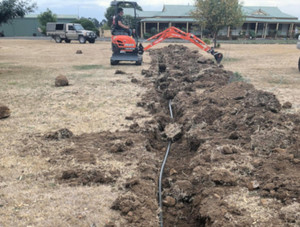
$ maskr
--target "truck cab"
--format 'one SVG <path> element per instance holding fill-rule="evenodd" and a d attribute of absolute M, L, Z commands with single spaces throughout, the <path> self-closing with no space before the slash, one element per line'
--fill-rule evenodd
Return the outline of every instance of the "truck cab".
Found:
<path fill-rule="evenodd" d="M 47 23 L 46 29 L 46 33 L 47 35 L 52 37 L 57 43 L 61 43 L 63 41 L 67 42 L 65 43 L 70 43 L 72 39 L 73 40 L 77 40 L 81 43 L 86 43 L 87 40 L 90 43 L 95 43 L 95 39 L 97 38 L 96 34 L 92 31 L 86 30 L 83 28 L 81 24 L 71 23 Z"/>

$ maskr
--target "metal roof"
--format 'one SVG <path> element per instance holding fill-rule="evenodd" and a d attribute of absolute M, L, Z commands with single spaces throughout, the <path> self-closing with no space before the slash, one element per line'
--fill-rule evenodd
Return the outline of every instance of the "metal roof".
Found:
<path fill-rule="evenodd" d="M 300 24 L 300 20 L 283 19 L 267 19 L 269 18 L 264 19 L 260 18 L 246 18 L 246 21 L 244 22 L 257 22 L 272 23 L 293 23 Z"/>
<path fill-rule="evenodd" d="M 188 22 L 192 23 L 197 21 L 196 20 L 192 18 L 146 18 L 141 20 L 142 22 L 155 23 L 159 22 L 163 23 L 172 22 L 181 22 L 183 23 Z M 299 24 L 300 26 L 300 20 L 279 19 L 271 19 L 253 18 L 247 18 L 246 17 L 245 22 L 252 23 L 258 22 L 261 23 L 292 23 Z"/>
<path fill-rule="evenodd" d="M 190 5 L 164 5 L 162 12 L 163 15 L 166 16 L 175 16 L 175 15 L 180 17 L 190 17 L 190 13 L 195 9 L 195 7 Z"/>
<path fill-rule="evenodd" d="M 160 22 L 164 23 L 165 21 L 165 23 L 170 22 L 194 22 L 196 21 L 192 18 L 148 18 L 140 20 L 143 22 L 149 22 L 149 23 L 153 22 L 157 23 L 155 22 Z"/>
<path fill-rule="evenodd" d="M 269 7 L 251 6 L 243 6 L 242 9 L 246 17 L 247 16 L 251 17 L 270 18 L 289 18 L 298 19 L 297 17 L 284 13 L 277 7 Z"/>
<path fill-rule="evenodd" d="M 141 11 L 137 10 L 137 17 L 142 19 L 142 21 L 156 21 L 154 22 L 165 21 L 161 18 L 169 18 L 172 22 L 173 18 L 180 18 L 180 21 L 184 21 L 184 18 L 191 18 L 190 14 L 196 7 L 192 5 L 164 5 L 162 11 Z M 281 22 L 277 20 L 284 20 L 284 22 L 289 22 L 291 21 L 296 23 L 300 23 L 297 17 L 284 13 L 277 7 L 243 6 L 242 9 L 246 18 L 246 21 L 253 21 L 254 17 L 258 22 L 260 19 L 264 19 L 268 20 L 269 19 L 273 21 L 275 20 Z M 124 14 L 131 15 L 133 16 L 133 9 L 129 8 L 124 8 Z"/>

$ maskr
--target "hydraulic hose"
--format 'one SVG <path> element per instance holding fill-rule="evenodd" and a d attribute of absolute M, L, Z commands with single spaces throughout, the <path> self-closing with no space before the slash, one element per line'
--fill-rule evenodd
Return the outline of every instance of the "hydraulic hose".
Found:
<path fill-rule="evenodd" d="M 169 141 L 166 153 L 161 167 L 159 178 L 159 202 L 160 212 L 159 217 L 160 227 L 163 227 L 163 219 L 162 202 L 162 177 L 164 170 L 165 165 L 169 154 L 172 142 L 173 141 Z M 169 100 L 169 109 L 171 118 L 173 119 L 173 115 L 172 106 L 171 100 Z"/>

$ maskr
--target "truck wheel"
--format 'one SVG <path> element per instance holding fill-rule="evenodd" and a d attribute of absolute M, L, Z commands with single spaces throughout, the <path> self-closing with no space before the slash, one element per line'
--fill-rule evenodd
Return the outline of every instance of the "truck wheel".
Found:
<path fill-rule="evenodd" d="M 120 62 L 118 60 L 111 60 L 111 65 L 116 65 Z"/>
<path fill-rule="evenodd" d="M 69 39 L 65 39 L 66 44 L 67 43 L 71 43 L 71 40 Z"/>
<path fill-rule="evenodd" d="M 299 56 L 298 67 L 300 73 L 300 58 Z"/>
<path fill-rule="evenodd" d="M 91 39 L 90 41 L 89 39 L 89 43 L 95 43 L 95 39 Z"/>
<path fill-rule="evenodd" d="M 55 39 L 56 43 L 61 43 L 62 41 L 61 37 L 57 35 L 56 37 L 55 35 Z"/>
<path fill-rule="evenodd" d="M 79 42 L 82 44 L 86 43 L 86 38 L 82 36 L 79 37 Z"/>
<path fill-rule="evenodd" d="M 138 62 L 137 60 L 135 64 L 138 65 L 142 65 L 142 60 L 139 60 Z"/>

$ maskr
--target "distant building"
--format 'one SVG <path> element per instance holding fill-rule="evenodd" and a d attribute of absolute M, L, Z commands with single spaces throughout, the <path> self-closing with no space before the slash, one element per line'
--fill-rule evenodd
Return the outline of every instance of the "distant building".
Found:
<path fill-rule="evenodd" d="M 0 25 L 0 33 L 3 33 L 5 37 L 24 36 L 42 36 L 42 35 L 39 31 L 39 22 L 37 16 L 39 15 L 30 14 L 28 15 L 27 15 L 23 18 L 16 18 L 5 24 Z M 75 15 L 57 15 L 57 21 L 67 23 L 76 20 L 78 17 Z"/>
<path fill-rule="evenodd" d="M 248 36 L 253 35 L 264 38 L 272 36 L 273 37 L 289 37 L 293 35 L 297 26 L 300 27 L 300 22 L 297 17 L 284 13 L 277 7 L 242 6 L 245 17 L 245 23 L 240 27 L 234 28 L 226 27 L 219 32 L 220 36 L 230 37 L 243 35 Z M 164 5 L 162 11 L 138 11 L 136 16 L 140 19 L 139 34 L 143 38 L 145 33 L 151 33 L 154 29 L 158 32 L 162 31 L 171 26 L 174 26 L 187 32 L 191 32 L 199 36 L 203 30 L 197 26 L 195 19 L 190 16 L 190 12 L 196 8 L 190 5 Z M 124 14 L 133 15 L 133 9 L 124 8 Z"/>

